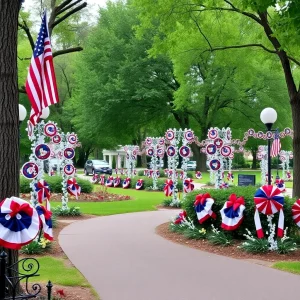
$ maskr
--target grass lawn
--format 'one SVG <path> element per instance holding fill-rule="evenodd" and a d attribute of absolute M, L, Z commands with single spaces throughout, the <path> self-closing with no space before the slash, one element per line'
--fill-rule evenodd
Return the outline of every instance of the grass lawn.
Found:
<path fill-rule="evenodd" d="M 69 206 L 79 206 L 82 213 L 86 214 L 99 215 L 109 215 L 127 213 L 133 212 L 150 211 L 156 210 L 156 206 L 162 203 L 162 202 L 165 197 L 164 193 L 161 191 L 157 192 L 147 191 L 142 190 L 138 191 L 134 189 L 108 188 L 108 192 L 116 194 L 129 195 L 133 200 L 109 202 L 69 202 Z M 98 186 L 95 186 L 95 191 L 97 191 Z M 54 206 L 57 203 L 52 202 Z"/>
<path fill-rule="evenodd" d="M 278 269 L 284 271 L 290 272 L 296 274 L 300 274 L 300 262 L 276 262 L 272 267 L 276 269 Z"/>
<path fill-rule="evenodd" d="M 29 281 L 37 281 L 46 283 L 50 280 L 54 285 L 56 284 L 66 286 L 75 286 L 90 287 L 90 285 L 80 272 L 74 267 L 67 264 L 71 264 L 66 260 L 59 258 L 52 257 L 48 256 L 49 257 L 39 257 L 38 259 L 40 266 L 38 273 L 41 276 L 34 277 Z"/>

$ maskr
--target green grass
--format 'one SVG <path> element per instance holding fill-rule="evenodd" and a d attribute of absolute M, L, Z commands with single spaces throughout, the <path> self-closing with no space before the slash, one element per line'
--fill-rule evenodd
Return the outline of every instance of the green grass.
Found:
<path fill-rule="evenodd" d="M 41 282 L 47 282 L 50 280 L 54 285 L 56 284 L 66 286 L 74 286 L 91 287 L 87 281 L 79 271 L 75 267 L 71 266 L 67 266 L 68 262 L 66 260 L 47 256 L 48 257 L 39 257 L 38 260 L 40 267 L 38 274 L 41 276 L 34 277 L 29 281 L 34 282 L 38 281 Z"/>
<path fill-rule="evenodd" d="M 80 207 L 81 212 L 85 214 L 100 215 L 109 215 L 126 213 L 146 211 L 151 211 L 156 210 L 156 206 L 162 203 L 165 196 L 163 192 L 145 191 L 142 190 L 138 191 L 134 189 L 108 188 L 108 192 L 116 194 L 129 195 L 133 200 L 120 201 L 110 202 L 69 202 L 69 206 L 75 205 Z M 52 202 L 54 205 L 59 202 Z M 94 190 L 97 190 L 98 186 L 96 186 Z"/>
<path fill-rule="evenodd" d="M 285 262 L 278 262 L 272 265 L 273 268 L 278 269 L 284 271 L 285 271 L 296 274 L 300 274 L 300 262 L 287 262 L 283 261 Z"/>

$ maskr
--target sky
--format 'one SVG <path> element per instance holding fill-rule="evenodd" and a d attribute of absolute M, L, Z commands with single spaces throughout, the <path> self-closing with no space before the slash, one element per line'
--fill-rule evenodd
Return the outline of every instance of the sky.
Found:
<path fill-rule="evenodd" d="M 106 3 L 109 0 L 84 0 L 81 2 L 87 2 L 88 6 L 87 7 L 89 11 L 94 17 L 95 18 L 90 20 L 93 22 L 96 20 L 97 13 L 99 7 L 105 7 Z M 30 11 L 33 9 L 35 0 L 25 0 L 23 4 L 23 9 L 26 11 Z"/>

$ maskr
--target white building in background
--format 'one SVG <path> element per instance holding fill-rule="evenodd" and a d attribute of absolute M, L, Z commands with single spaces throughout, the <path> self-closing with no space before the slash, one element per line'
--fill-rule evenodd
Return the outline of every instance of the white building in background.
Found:
<path fill-rule="evenodd" d="M 124 151 L 123 146 L 119 145 L 118 149 L 110 150 L 104 149 L 102 153 L 103 153 L 103 159 L 107 161 L 108 161 L 109 164 L 112 169 L 113 160 L 113 156 L 115 158 L 116 166 L 118 169 L 125 165 L 126 156 L 126 152 Z"/>

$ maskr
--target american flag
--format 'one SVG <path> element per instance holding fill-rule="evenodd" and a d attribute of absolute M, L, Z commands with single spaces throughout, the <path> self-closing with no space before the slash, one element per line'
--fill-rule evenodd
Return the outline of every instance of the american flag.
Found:
<path fill-rule="evenodd" d="M 56 83 L 51 46 L 47 22 L 46 11 L 43 17 L 41 26 L 35 46 L 29 69 L 29 70 L 26 82 L 26 91 L 32 106 L 30 117 L 30 121 L 33 126 L 37 124 L 44 108 L 59 102 L 58 93 Z"/>
<path fill-rule="evenodd" d="M 274 157 L 278 156 L 281 149 L 281 144 L 278 130 L 276 130 L 275 133 L 273 142 L 271 148 L 271 154 L 270 152 L 271 157 Z"/>

